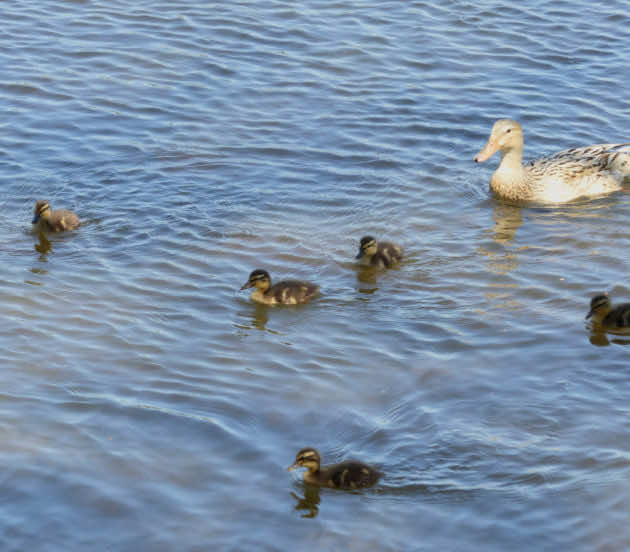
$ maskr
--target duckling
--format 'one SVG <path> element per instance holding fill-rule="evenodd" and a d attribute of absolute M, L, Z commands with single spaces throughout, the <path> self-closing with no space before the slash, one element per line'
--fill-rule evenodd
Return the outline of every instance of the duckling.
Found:
<path fill-rule="evenodd" d="M 300 467 L 308 468 L 304 475 L 304 480 L 308 483 L 316 485 L 340 489 L 350 490 L 374 485 L 383 474 L 374 468 L 362 462 L 353 460 L 347 460 L 343 462 L 325 467 L 320 467 L 321 457 L 317 450 L 311 447 L 302 448 L 297 454 L 295 461 L 287 470 L 291 471 Z"/>
<path fill-rule="evenodd" d="M 486 161 L 497 151 L 501 150 L 501 161 L 490 182 L 490 188 L 498 196 L 511 201 L 526 202 L 561 203 L 571 201 L 580 197 L 596 196 L 609 193 L 621 189 L 624 178 L 630 177 L 630 143 L 610 144 L 600 144 L 561 151 L 551 156 L 536 159 L 523 166 L 522 159 L 524 139 L 521 125 L 516 121 L 509 119 L 500 119 L 495 122 L 486 146 L 475 156 L 474 161 L 478 163 Z"/>
<path fill-rule="evenodd" d="M 381 268 L 389 268 L 401 261 L 402 257 L 402 248 L 390 242 L 377 242 L 373 236 L 364 236 L 360 241 L 360 248 L 356 259 L 360 259 L 360 264 L 366 266 L 371 266 Z"/>
<path fill-rule="evenodd" d="M 630 329 L 630 303 L 621 304 L 613 307 L 607 294 L 598 294 L 592 298 L 590 305 L 590 310 L 586 317 L 587 319 L 592 317 L 594 322 L 609 330 Z"/>
<path fill-rule="evenodd" d="M 251 295 L 252 300 L 261 303 L 269 305 L 281 304 L 285 305 L 306 304 L 319 292 L 319 286 L 306 281 L 294 280 L 287 280 L 271 285 L 271 279 L 268 272 L 262 269 L 255 269 L 249 276 L 248 281 L 240 288 L 243 290 L 252 287 L 256 288 Z"/>
<path fill-rule="evenodd" d="M 37 231 L 52 232 L 57 232 L 76 229 L 80 224 L 79 217 L 74 213 L 68 210 L 51 210 L 49 202 L 45 200 L 40 200 L 36 202 L 34 210 L 34 217 L 32 221 L 33 229 Z"/>

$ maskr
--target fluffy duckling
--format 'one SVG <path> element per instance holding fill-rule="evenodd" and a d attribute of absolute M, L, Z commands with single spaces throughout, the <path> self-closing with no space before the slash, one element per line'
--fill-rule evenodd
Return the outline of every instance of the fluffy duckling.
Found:
<path fill-rule="evenodd" d="M 355 259 L 360 259 L 360 264 L 366 266 L 371 266 L 381 268 L 389 268 L 401 261 L 402 257 L 402 248 L 390 242 L 377 242 L 374 237 L 370 236 L 361 237 L 359 252 Z"/>
<path fill-rule="evenodd" d="M 304 473 L 304 480 L 308 483 L 316 485 L 340 489 L 350 490 L 374 485 L 383 474 L 374 468 L 360 461 L 350 460 L 324 467 L 320 467 L 321 459 L 320 454 L 313 447 L 307 447 L 302 449 L 297 453 L 295 461 L 288 469 L 290 471 L 303 466 L 308 470 Z"/>
<path fill-rule="evenodd" d="M 630 303 L 621 304 L 613 307 L 607 294 L 598 294 L 591 299 L 590 310 L 586 317 L 587 319 L 592 317 L 594 322 L 600 325 L 605 329 L 611 330 L 630 329 Z"/>
<path fill-rule="evenodd" d="M 80 224 L 79 217 L 74 213 L 68 210 L 61 209 L 52 211 L 49 202 L 45 200 L 40 200 L 36 202 L 34 210 L 34 217 L 32 221 L 34 231 L 53 232 L 57 232 L 76 229 Z"/>
<path fill-rule="evenodd" d="M 304 304 L 309 302 L 318 292 L 319 286 L 306 281 L 294 280 L 287 280 L 271 285 L 271 279 L 267 271 L 260 269 L 255 269 L 249 276 L 248 281 L 240 288 L 243 290 L 252 287 L 256 288 L 251 295 L 252 300 L 261 303 L 269 305 L 274 305 L 278 304 L 287 305 Z"/>
<path fill-rule="evenodd" d="M 630 176 L 630 143 L 618 144 L 601 144 L 564 150 L 553 155 L 531 161 L 524 166 L 522 162 L 523 145 L 524 141 L 522 127 L 518 122 L 510 119 L 502 119 L 495 122 L 486 146 L 474 157 L 474 162 L 483 162 L 490 158 L 496 151 L 501 151 L 501 162 L 491 178 L 490 188 L 498 196 L 508 200 L 523 202 L 563 203 L 582 197 L 606 194 L 620 189 L 625 177 Z"/>

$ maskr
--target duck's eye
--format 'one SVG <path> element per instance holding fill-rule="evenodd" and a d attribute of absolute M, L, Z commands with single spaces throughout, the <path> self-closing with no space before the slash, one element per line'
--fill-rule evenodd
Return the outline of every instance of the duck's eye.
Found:
<path fill-rule="evenodd" d="M 510 128 L 506 129 L 506 133 L 510 133 L 512 130 L 513 129 Z"/>

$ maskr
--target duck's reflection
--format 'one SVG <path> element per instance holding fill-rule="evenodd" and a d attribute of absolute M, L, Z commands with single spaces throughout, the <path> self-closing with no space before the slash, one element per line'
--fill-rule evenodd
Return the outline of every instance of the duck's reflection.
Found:
<path fill-rule="evenodd" d="M 501 247 L 498 248 L 491 244 L 485 246 L 481 244 L 477 251 L 488 258 L 488 267 L 494 274 L 503 275 L 515 270 L 519 266 L 518 255 L 518 249 L 510 248 L 510 245 L 515 236 L 517 230 L 522 224 L 522 209 L 521 207 L 495 202 L 493 216 L 494 225 L 492 229 L 485 232 L 491 233 L 493 242 Z"/>
<path fill-rule="evenodd" d="M 495 202 L 493 216 L 494 225 L 493 230 L 493 239 L 496 243 L 506 245 L 513 241 L 517 230 L 523 224 L 522 213 L 522 207 L 513 205 L 506 204 L 501 202 Z"/>
<path fill-rule="evenodd" d="M 320 502 L 320 487 L 306 483 L 303 483 L 304 498 L 291 491 L 290 495 L 298 502 L 295 506 L 295 510 L 304 510 L 305 512 L 300 516 L 304 518 L 313 518 L 317 516 Z"/>

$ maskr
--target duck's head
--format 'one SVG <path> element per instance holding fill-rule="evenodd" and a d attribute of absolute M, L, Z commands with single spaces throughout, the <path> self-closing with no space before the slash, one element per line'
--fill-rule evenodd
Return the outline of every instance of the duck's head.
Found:
<path fill-rule="evenodd" d="M 252 271 L 247 281 L 240 289 L 243 290 L 251 287 L 255 287 L 264 293 L 269 288 L 271 284 L 271 280 L 268 272 L 262 269 L 257 269 Z"/>
<path fill-rule="evenodd" d="M 495 122 L 486 146 L 474 157 L 474 161 L 478 163 L 483 162 L 490 158 L 496 151 L 501 150 L 503 154 L 514 148 L 518 148 L 522 149 L 523 141 L 523 133 L 521 125 L 516 120 L 506 119 L 500 119 Z"/>
<path fill-rule="evenodd" d="M 297 452 L 295 462 L 287 468 L 290 471 L 303 466 L 312 472 L 317 472 L 320 467 L 321 458 L 317 450 L 311 447 L 306 447 Z"/>
<path fill-rule="evenodd" d="M 373 256 L 377 251 L 377 243 L 374 237 L 370 236 L 366 236 L 360 239 L 360 243 L 359 252 L 355 259 L 360 259 L 365 256 Z"/>
<path fill-rule="evenodd" d="M 34 210 L 34 217 L 31 224 L 37 224 L 41 218 L 46 219 L 50 214 L 51 210 L 49 202 L 46 200 L 40 200 L 36 202 Z"/>
<path fill-rule="evenodd" d="M 586 315 L 586 319 L 587 319 L 595 315 L 598 316 L 605 316 L 609 312 L 611 308 L 611 304 L 610 299 L 606 293 L 595 295 L 591 300 L 590 307 L 590 312 Z"/>

